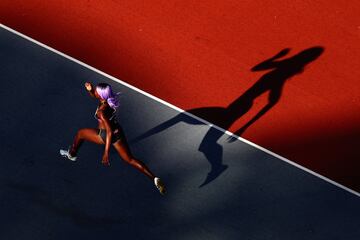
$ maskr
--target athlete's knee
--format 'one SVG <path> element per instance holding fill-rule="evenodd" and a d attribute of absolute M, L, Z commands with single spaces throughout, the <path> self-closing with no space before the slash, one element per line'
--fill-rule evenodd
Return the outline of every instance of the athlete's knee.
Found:
<path fill-rule="evenodd" d="M 132 163 L 133 159 L 131 156 L 127 155 L 123 155 L 122 158 L 123 160 L 130 164 Z"/>
<path fill-rule="evenodd" d="M 127 162 L 131 165 L 136 166 L 141 166 L 142 165 L 140 161 L 132 157 L 131 156 Z"/>

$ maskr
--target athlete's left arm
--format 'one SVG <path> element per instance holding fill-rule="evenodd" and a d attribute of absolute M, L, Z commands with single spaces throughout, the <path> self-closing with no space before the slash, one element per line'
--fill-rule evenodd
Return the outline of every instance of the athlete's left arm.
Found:
<path fill-rule="evenodd" d="M 104 115 L 103 111 L 98 111 L 99 117 L 103 122 L 105 126 L 106 131 L 106 135 L 105 150 L 103 156 L 102 163 L 105 165 L 109 165 L 109 161 L 108 158 L 110 147 L 112 136 L 112 131 L 110 125 L 109 119 Z"/>

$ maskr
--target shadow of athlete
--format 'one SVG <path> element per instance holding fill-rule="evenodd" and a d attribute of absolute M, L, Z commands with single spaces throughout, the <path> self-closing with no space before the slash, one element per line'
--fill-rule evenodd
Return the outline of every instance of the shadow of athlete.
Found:
<path fill-rule="evenodd" d="M 210 122 L 226 130 L 230 128 L 232 124 L 249 111 L 253 105 L 255 99 L 266 92 L 269 92 L 268 99 L 268 103 L 251 119 L 233 134 L 240 136 L 254 123 L 278 103 L 281 97 L 284 84 L 287 80 L 296 75 L 302 73 L 306 65 L 315 60 L 323 53 L 324 47 L 312 47 L 301 52 L 291 57 L 282 60 L 278 60 L 289 53 L 290 49 L 284 49 L 274 56 L 252 68 L 251 71 L 257 71 L 272 70 L 265 74 L 251 87 L 235 100 L 226 107 L 206 107 L 191 109 L 179 114 L 173 118 L 157 126 L 134 139 L 133 141 L 137 141 L 162 131 L 180 122 L 184 122 L 190 124 L 206 124 L 203 122 L 195 119 L 190 115 L 194 115 Z M 211 127 L 204 137 L 199 147 L 199 151 L 203 153 L 211 165 L 211 169 L 205 180 L 200 186 L 201 187 L 209 183 L 218 177 L 222 172 L 226 170 L 227 166 L 222 163 L 222 154 L 223 150 L 222 146 L 217 142 L 224 133 L 216 128 Z M 227 140 L 231 142 L 235 141 L 238 137 L 230 136 Z"/>

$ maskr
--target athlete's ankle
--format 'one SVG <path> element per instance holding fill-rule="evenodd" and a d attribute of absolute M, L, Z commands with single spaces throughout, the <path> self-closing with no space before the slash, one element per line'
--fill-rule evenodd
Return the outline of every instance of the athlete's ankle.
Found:
<path fill-rule="evenodd" d="M 69 153 L 72 157 L 76 157 L 77 153 L 76 149 L 75 151 L 74 148 L 70 147 L 69 152 Z"/>

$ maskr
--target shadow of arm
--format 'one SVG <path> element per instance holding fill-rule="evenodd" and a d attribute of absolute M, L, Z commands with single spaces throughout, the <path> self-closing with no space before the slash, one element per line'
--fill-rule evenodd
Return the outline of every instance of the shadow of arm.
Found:
<path fill-rule="evenodd" d="M 130 141 L 130 143 L 135 143 L 151 136 L 163 131 L 180 122 L 183 121 L 184 116 L 182 115 L 184 114 L 178 114 L 178 115 L 166 121 L 142 134 Z"/>
<path fill-rule="evenodd" d="M 282 57 L 289 53 L 290 49 L 291 48 L 285 48 L 277 54 L 269 59 L 266 60 L 255 66 L 250 70 L 253 71 L 259 71 L 266 70 L 274 68 L 278 66 L 279 62 L 275 62 L 274 60 Z"/>

